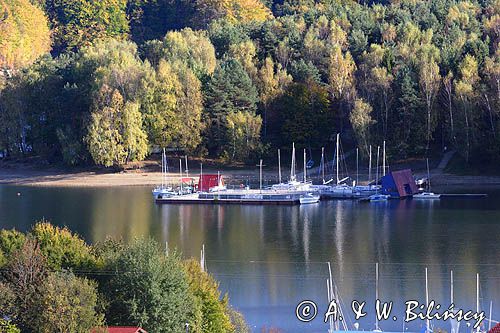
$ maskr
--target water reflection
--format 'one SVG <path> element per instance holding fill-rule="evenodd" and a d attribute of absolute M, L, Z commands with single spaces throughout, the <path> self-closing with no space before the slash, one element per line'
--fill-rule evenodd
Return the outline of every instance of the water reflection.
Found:
<path fill-rule="evenodd" d="M 383 300 L 395 300 L 396 311 L 403 315 L 403 301 L 409 299 L 425 299 L 424 267 L 429 267 L 430 297 L 446 304 L 450 298 L 450 285 L 449 270 L 453 268 L 455 276 L 455 302 L 463 308 L 475 308 L 475 272 L 481 273 L 481 304 L 486 307 L 493 300 L 494 317 L 500 318 L 500 304 L 495 303 L 500 297 L 499 255 L 500 251 L 500 224 L 499 195 L 483 200 L 418 201 L 412 200 L 366 203 L 350 201 L 333 201 L 299 207 L 273 206 L 153 205 L 149 188 L 64 189 L 10 187 L 0 187 L 0 227 L 27 230 L 34 221 L 43 217 L 59 225 L 68 225 L 90 241 L 99 241 L 111 237 L 127 240 L 149 236 L 178 249 L 186 256 L 198 257 L 201 246 L 205 243 L 208 268 L 220 282 L 222 289 L 228 292 L 232 303 L 243 312 L 250 323 L 257 329 L 265 325 L 279 327 L 288 332 L 299 332 L 326 329 L 319 318 L 309 326 L 301 325 L 294 317 L 294 308 L 303 298 L 317 301 L 322 312 L 326 304 L 327 261 L 331 262 L 339 289 L 344 300 L 358 299 L 373 303 L 375 296 L 375 262 L 380 262 L 380 295 Z M 402 321 L 380 323 L 384 330 L 401 330 Z M 363 329 L 373 329 L 375 320 L 372 315 L 359 321 Z M 419 324 L 412 324 L 409 329 L 418 330 Z"/>

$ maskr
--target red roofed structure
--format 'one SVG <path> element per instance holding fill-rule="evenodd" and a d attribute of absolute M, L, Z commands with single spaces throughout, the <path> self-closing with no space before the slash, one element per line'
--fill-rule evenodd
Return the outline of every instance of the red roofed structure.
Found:
<path fill-rule="evenodd" d="M 110 326 L 110 327 L 95 329 L 92 330 L 91 333 L 99 333 L 103 332 L 110 333 L 146 333 L 148 332 L 139 327 L 123 326 Z"/>
<path fill-rule="evenodd" d="M 198 186 L 198 190 L 202 192 L 209 192 L 211 188 L 219 186 L 223 186 L 224 184 L 223 176 L 222 175 L 214 174 L 204 174 L 200 176 Z"/>
<path fill-rule="evenodd" d="M 499 323 L 490 330 L 489 329 L 488 333 L 500 333 L 500 323 Z"/>
<path fill-rule="evenodd" d="M 411 170 L 407 169 L 405 170 L 393 171 L 389 173 L 381 178 L 382 190 L 382 194 L 387 194 L 395 198 L 401 198 L 410 197 L 419 192 L 412 174 Z"/>

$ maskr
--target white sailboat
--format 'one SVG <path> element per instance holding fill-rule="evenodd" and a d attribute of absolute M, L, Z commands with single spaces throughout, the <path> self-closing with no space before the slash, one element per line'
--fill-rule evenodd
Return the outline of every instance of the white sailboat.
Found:
<path fill-rule="evenodd" d="M 370 144 L 369 148 L 369 152 L 368 181 L 368 185 L 355 185 L 354 188 L 355 191 L 359 192 L 361 197 L 368 197 L 372 195 L 378 194 L 380 192 L 381 186 L 379 185 L 374 185 L 370 184 L 372 181 L 371 177 L 372 165 L 372 147 Z"/>
<path fill-rule="evenodd" d="M 153 196 L 156 200 L 156 198 L 161 198 L 171 196 L 176 194 L 170 186 L 167 186 L 167 180 L 166 182 L 168 165 L 167 163 L 166 154 L 165 148 L 163 148 L 161 164 L 162 181 L 161 185 L 155 187 L 152 191 Z"/>
<path fill-rule="evenodd" d="M 323 181 L 323 185 L 313 185 L 313 188 L 319 192 L 323 196 L 329 198 L 352 198 L 361 197 L 360 191 L 355 190 L 354 187 L 344 183 L 350 178 L 347 177 L 340 179 L 340 173 L 339 175 L 340 165 L 340 134 L 337 134 L 336 139 L 335 162 L 336 168 L 335 178 L 327 181 Z M 335 182 L 332 186 L 329 184 Z"/>
<path fill-rule="evenodd" d="M 428 191 L 423 192 L 418 194 L 413 195 L 413 198 L 418 199 L 431 199 L 435 200 L 436 199 L 440 199 L 441 194 L 438 194 L 431 192 L 431 190 L 430 175 L 429 162 L 427 157 L 426 161 L 427 165 L 427 170 L 428 178 L 427 183 Z"/>
<path fill-rule="evenodd" d="M 382 201 L 386 201 L 389 200 L 390 196 L 385 194 L 374 194 L 370 196 L 369 197 L 369 201 L 374 202 Z"/>
<path fill-rule="evenodd" d="M 318 203 L 320 200 L 320 195 L 311 193 L 308 193 L 303 195 L 299 198 L 300 204 L 309 204 Z"/>
<path fill-rule="evenodd" d="M 291 162 L 290 177 L 289 181 L 285 183 L 281 182 L 281 172 L 280 151 L 278 151 L 279 176 L 279 184 L 273 184 L 271 187 L 272 190 L 281 191 L 293 191 L 314 192 L 315 190 L 312 186 L 311 182 L 308 182 L 306 178 L 306 168 L 307 170 L 306 161 L 306 151 L 304 148 L 304 181 L 301 182 L 297 180 L 296 171 L 296 159 L 295 155 L 296 151 L 295 149 L 295 145 L 293 142 L 292 147 L 292 153 Z"/>

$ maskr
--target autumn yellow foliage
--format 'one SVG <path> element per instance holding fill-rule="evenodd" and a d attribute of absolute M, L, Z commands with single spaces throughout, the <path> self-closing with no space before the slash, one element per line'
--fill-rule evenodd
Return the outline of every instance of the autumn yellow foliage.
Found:
<path fill-rule="evenodd" d="M 259 0 L 197 0 L 198 15 L 198 19 L 203 22 L 208 22 L 213 19 L 224 18 L 232 23 L 245 23 L 254 21 L 261 22 L 272 17 L 271 11 Z"/>
<path fill-rule="evenodd" d="M 0 0 L 0 68 L 10 70 L 21 68 L 30 64 L 36 60 L 39 56 L 50 50 L 50 32 L 47 20 L 42 10 L 34 6 L 27 0 Z"/>

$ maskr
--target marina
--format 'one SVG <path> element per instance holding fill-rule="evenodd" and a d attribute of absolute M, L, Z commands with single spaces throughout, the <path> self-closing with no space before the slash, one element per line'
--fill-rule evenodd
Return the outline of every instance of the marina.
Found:
<path fill-rule="evenodd" d="M 223 191 L 196 193 L 178 196 L 168 196 L 164 198 L 157 198 L 155 203 L 162 204 L 181 204 L 185 203 L 198 204 L 263 204 L 288 205 L 292 205 L 301 204 L 300 199 L 304 197 L 304 193 L 299 191 L 291 191 L 253 190 L 227 190 Z"/>
<path fill-rule="evenodd" d="M 427 158 L 427 177 L 425 181 L 414 176 L 411 169 L 407 169 L 392 171 L 388 168 L 385 140 L 382 147 L 377 146 L 375 177 L 372 181 L 372 149 L 370 145 L 369 154 L 368 178 L 364 185 L 359 183 L 359 149 L 356 149 L 356 180 L 352 180 L 344 164 L 345 172 L 341 175 L 341 161 L 345 162 L 340 143 L 340 135 L 337 134 L 334 158 L 332 162 L 334 175 L 326 181 L 326 168 L 324 148 L 322 148 L 320 165 L 318 170 L 321 174 L 321 184 L 314 184 L 308 176 L 308 171 L 314 163 L 313 159 L 308 159 L 306 149 L 303 150 L 303 170 L 301 182 L 296 172 L 296 144 L 292 144 L 290 171 L 290 176 L 287 182 L 283 182 L 281 170 L 281 152 L 278 148 L 278 183 L 263 187 L 263 159 L 259 163 L 259 187 L 251 189 L 249 184 L 240 184 L 239 188 L 229 188 L 225 183 L 225 177 L 219 172 L 215 174 L 203 174 L 203 167 L 201 163 L 199 177 L 189 177 L 187 156 L 184 156 L 185 168 L 183 172 L 183 158 L 179 159 L 179 179 L 177 185 L 173 184 L 168 185 L 166 176 L 168 164 L 164 149 L 162 156 L 161 166 L 162 174 L 162 183 L 152 190 L 154 201 L 158 204 L 238 204 L 261 205 L 291 205 L 315 203 L 321 200 L 343 199 L 365 201 L 386 201 L 390 199 L 401 199 L 412 198 L 418 200 L 438 200 L 442 198 L 484 198 L 486 194 L 459 193 L 449 194 L 438 194 L 431 192 L 429 162 Z M 382 170 L 379 170 L 380 155 L 382 155 Z M 420 187 L 426 182 L 426 189 Z M 352 185 L 348 185 L 348 181 L 352 181 Z"/>

